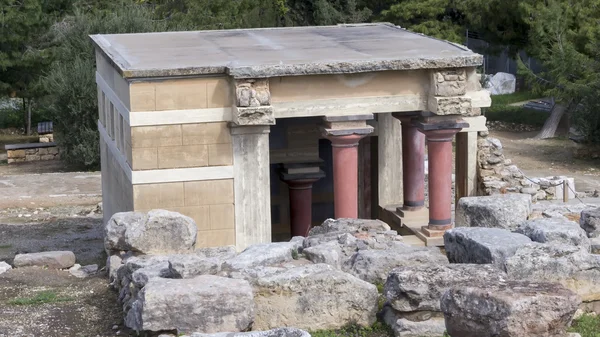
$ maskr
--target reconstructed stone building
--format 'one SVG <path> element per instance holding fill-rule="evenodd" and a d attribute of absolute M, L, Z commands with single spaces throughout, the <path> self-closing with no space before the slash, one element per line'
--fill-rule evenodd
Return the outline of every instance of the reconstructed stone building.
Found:
<path fill-rule="evenodd" d="M 482 62 L 482 57 L 461 46 L 415 34 L 389 24 L 366 24 L 316 27 L 106 35 L 91 36 L 96 46 L 103 198 L 105 222 L 116 212 L 160 208 L 176 211 L 194 218 L 199 230 L 197 247 L 235 244 L 240 249 L 252 244 L 306 233 L 312 222 L 320 223 L 327 217 L 377 217 L 409 226 L 427 243 L 451 226 L 452 141 L 456 133 L 456 196 L 474 195 L 477 186 L 476 173 L 477 132 L 485 129 L 485 118 L 480 115 L 480 108 L 490 106 L 489 94 L 481 89 L 476 69 Z M 429 161 L 429 210 L 424 210 L 424 167 L 425 143 Z"/>

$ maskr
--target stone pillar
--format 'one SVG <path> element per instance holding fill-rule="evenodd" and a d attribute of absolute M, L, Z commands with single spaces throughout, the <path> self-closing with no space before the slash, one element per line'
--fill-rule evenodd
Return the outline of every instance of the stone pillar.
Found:
<path fill-rule="evenodd" d="M 236 81 L 236 105 L 233 110 L 233 121 L 231 127 L 233 154 L 234 196 L 236 248 L 242 250 L 253 244 L 272 242 L 271 228 L 269 138 L 270 126 L 275 124 L 275 120 L 270 102 L 269 80 L 261 79 L 244 79 Z"/>
<path fill-rule="evenodd" d="M 423 227 L 423 231 L 426 236 L 433 237 L 442 236 L 445 231 L 453 227 L 451 216 L 452 192 L 452 140 L 455 134 L 469 125 L 456 117 L 450 118 L 439 117 L 439 118 L 433 117 L 417 123 L 419 130 L 425 134 L 428 148 L 429 167 L 428 172 L 429 194 L 429 220 L 428 225 Z"/>
<path fill-rule="evenodd" d="M 401 206 L 403 198 L 402 159 L 403 155 L 401 138 L 402 134 L 400 120 L 393 117 L 392 113 L 381 113 L 377 115 L 378 152 L 377 156 L 378 168 L 378 183 L 377 190 L 378 204 L 382 210 L 388 210 L 392 212 L 399 206 Z M 380 216 L 384 216 L 385 212 L 381 212 Z"/>
<path fill-rule="evenodd" d="M 300 164 L 284 164 L 280 172 L 280 178 L 288 185 L 289 191 L 290 213 L 291 233 L 292 237 L 297 236 L 307 236 L 312 224 L 312 187 L 314 183 L 325 176 L 325 173 L 319 169 L 319 163 L 304 163 Z"/>
<path fill-rule="evenodd" d="M 333 156 L 334 203 L 335 215 L 336 218 L 358 218 L 358 145 L 360 140 L 373 132 L 373 127 L 367 125 L 365 121 L 374 117 L 371 115 L 361 115 L 359 116 L 345 116 L 325 117 L 325 126 L 323 129 L 323 135 L 331 141 Z"/>
<path fill-rule="evenodd" d="M 416 114 L 395 114 L 393 115 L 401 121 L 402 131 L 402 161 L 403 183 L 403 192 L 404 198 L 402 211 L 416 211 L 422 209 L 424 206 L 425 195 L 424 191 L 425 187 L 425 173 L 424 169 L 425 149 L 425 135 L 419 131 L 413 121 Z"/>

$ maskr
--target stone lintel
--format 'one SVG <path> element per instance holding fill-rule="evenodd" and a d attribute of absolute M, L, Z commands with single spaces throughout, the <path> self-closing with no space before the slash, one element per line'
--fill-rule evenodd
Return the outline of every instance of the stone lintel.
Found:
<path fill-rule="evenodd" d="M 368 135 L 374 132 L 374 128 L 371 126 L 367 126 L 360 128 L 352 128 L 334 129 L 322 127 L 321 129 L 323 136 L 327 137 L 328 136 L 336 136 L 359 135 Z"/>
<path fill-rule="evenodd" d="M 437 115 L 468 115 L 472 114 L 472 105 L 471 98 L 467 96 L 439 97 L 434 96 L 430 96 L 428 100 L 428 110 Z"/>
<path fill-rule="evenodd" d="M 234 124 L 236 123 L 231 122 L 229 124 L 231 135 L 255 134 L 266 134 L 270 133 L 270 126 L 266 125 L 249 125 L 249 126 Z"/>
<path fill-rule="evenodd" d="M 242 126 L 249 125 L 275 125 L 275 119 L 272 106 L 259 106 L 257 107 L 235 107 L 233 113 L 233 122 L 238 125 Z"/>
<path fill-rule="evenodd" d="M 287 173 L 283 171 L 282 170 L 279 174 L 280 178 L 282 181 L 290 181 L 311 180 L 316 180 L 321 179 L 325 177 L 325 175 L 324 171 L 320 170 L 318 172 L 312 173 Z"/>
<path fill-rule="evenodd" d="M 436 120 L 433 118 L 427 118 L 427 120 L 420 119 L 415 121 L 414 123 L 420 130 L 425 131 L 435 130 L 454 129 L 459 129 L 468 128 L 469 124 L 461 119 L 454 118 L 452 119 L 443 118 Z"/>
<path fill-rule="evenodd" d="M 359 115 L 337 116 L 325 116 L 323 119 L 327 122 L 340 122 L 359 121 L 363 121 L 375 119 L 373 114 L 365 114 L 363 115 Z"/>

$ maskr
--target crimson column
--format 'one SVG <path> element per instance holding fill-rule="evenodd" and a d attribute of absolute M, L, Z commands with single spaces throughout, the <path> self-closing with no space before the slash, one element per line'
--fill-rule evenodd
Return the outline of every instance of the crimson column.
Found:
<path fill-rule="evenodd" d="M 314 183 L 325 176 L 324 172 L 319 169 L 319 163 L 295 163 L 293 164 L 284 164 L 280 172 L 280 178 L 288 185 L 289 191 L 290 215 L 291 232 L 292 236 L 307 236 L 312 224 L 312 187 Z"/>
<path fill-rule="evenodd" d="M 438 122 L 434 119 L 426 122 L 421 122 L 417 123 L 420 131 L 425 134 L 428 148 L 428 170 L 429 204 L 429 221 L 428 226 L 423 226 L 423 232 L 428 236 L 441 236 L 445 231 L 453 226 L 451 217 L 452 191 L 452 140 L 455 134 L 465 127 L 469 127 L 467 123 L 457 119 L 451 120 L 444 119 Z"/>
<path fill-rule="evenodd" d="M 424 195 L 425 183 L 424 161 L 425 157 L 425 135 L 418 130 L 417 126 L 413 122 L 418 113 L 394 113 L 393 116 L 401 121 L 402 135 L 402 153 L 403 195 L 403 205 L 402 210 L 407 211 L 416 211 L 422 209 L 424 206 L 425 193 Z"/>
<path fill-rule="evenodd" d="M 367 125 L 365 121 L 374 117 L 371 115 L 362 115 L 360 116 L 345 116 L 325 117 L 325 122 L 326 126 L 323 129 L 323 135 L 331 141 L 333 160 L 334 206 L 335 218 L 358 218 L 358 144 L 361 139 L 373 132 L 373 127 Z"/>

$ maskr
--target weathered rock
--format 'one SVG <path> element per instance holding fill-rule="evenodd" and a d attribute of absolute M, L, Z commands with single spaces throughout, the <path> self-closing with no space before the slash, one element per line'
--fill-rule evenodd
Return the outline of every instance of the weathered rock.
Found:
<path fill-rule="evenodd" d="M 469 264 L 450 264 L 444 265 L 426 264 L 412 266 L 400 267 L 393 270 L 387 279 L 384 289 L 384 295 L 393 309 L 400 312 L 427 311 L 440 311 L 440 300 L 444 292 L 452 287 L 468 284 L 480 284 L 486 282 L 495 283 L 505 281 L 507 277 L 506 273 L 491 265 Z"/>
<path fill-rule="evenodd" d="M 173 255 L 168 258 L 168 266 L 171 275 L 175 278 L 188 278 L 200 275 L 215 275 L 220 271 L 223 261 L 215 257 L 206 258 L 200 255 L 195 255 L 189 254 L 187 255 L 184 254 L 180 255 Z"/>
<path fill-rule="evenodd" d="M 341 269 L 341 265 L 342 257 L 343 253 L 339 243 L 335 241 L 330 241 L 325 243 L 303 249 L 303 253 L 306 257 L 306 258 L 314 263 L 322 263 L 330 265 L 338 269 Z"/>
<path fill-rule="evenodd" d="M 181 214 L 164 210 L 153 210 L 147 213 L 133 212 L 126 212 L 114 214 L 105 227 L 105 249 L 110 250 L 133 251 L 145 254 L 166 254 L 189 253 L 193 251 L 195 245 L 197 233 L 197 228 L 195 222 L 190 218 Z"/>
<path fill-rule="evenodd" d="M 240 332 L 234 333 L 227 332 L 211 334 L 194 333 L 190 336 L 185 335 L 181 337 L 312 337 L 309 333 L 303 330 L 289 327 L 279 328 L 271 330 L 265 331 Z"/>
<path fill-rule="evenodd" d="M 308 236 L 331 233 L 354 233 L 362 231 L 367 232 L 371 230 L 384 232 L 391 229 L 387 224 L 379 220 L 344 218 L 338 219 L 328 219 L 324 221 L 322 225 L 311 228 Z"/>
<path fill-rule="evenodd" d="M 591 253 L 596 254 L 600 254 L 600 237 L 596 237 L 598 238 L 592 238 L 590 239 Z"/>
<path fill-rule="evenodd" d="M 456 212 L 456 227 L 477 227 L 500 228 L 512 230 L 527 219 L 531 211 L 531 196 L 524 194 L 497 194 L 499 195 L 474 197 L 464 197 L 459 200 Z"/>
<path fill-rule="evenodd" d="M 74 266 L 69 269 L 70 274 L 78 278 L 86 278 L 92 276 L 97 273 L 98 269 L 98 265 L 97 264 L 82 266 L 78 264 L 75 264 Z"/>
<path fill-rule="evenodd" d="M 226 278 L 210 275 L 204 275 L 189 279 L 167 279 L 159 278 L 150 280 L 140 292 L 126 316 L 125 325 L 137 331 L 147 330 L 152 331 L 170 330 L 193 331 L 201 331 L 205 333 L 214 333 L 224 331 L 245 331 L 251 326 L 254 315 L 254 306 L 252 289 L 246 281 Z"/>
<path fill-rule="evenodd" d="M 451 264 L 452 263 L 494 264 L 503 268 L 504 261 L 515 253 L 518 248 L 531 242 L 529 238 L 524 235 L 497 228 L 458 227 L 447 231 L 444 235 L 444 242 L 447 256 Z"/>
<path fill-rule="evenodd" d="M 442 336 L 446 330 L 444 318 L 437 317 L 422 321 L 414 321 L 401 317 L 390 307 L 385 307 L 383 313 L 383 321 L 393 330 L 396 337 L 438 337 Z"/>
<path fill-rule="evenodd" d="M 274 275 L 259 279 L 255 286 L 256 317 L 253 329 L 268 329 L 281 326 L 292 326 L 303 329 L 312 330 L 341 328 L 351 323 L 363 326 L 369 326 L 374 323 L 377 309 L 378 293 L 375 286 L 324 264 L 315 264 L 291 269 Z"/>
<path fill-rule="evenodd" d="M 580 225 L 582 229 L 586 231 L 588 238 L 593 238 L 600 237 L 600 208 L 589 210 L 582 210 L 580 218 Z"/>
<path fill-rule="evenodd" d="M 383 283 L 387 279 L 389 272 L 396 267 L 417 265 L 426 263 L 429 264 L 447 264 L 449 260 L 435 247 L 416 247 L 405 245 L 396 245 L 393 249 L 383 250 L 362 250 L 355 253 L 351 260 L 343 266 L 343 270 L 363 280 L 373 283 Z"/>
<path fill-rule="evenodd" d="M 12 266 L 7 263 L 4 261 L 0 261 L 0 274 L 2 274 L 12 269 Z"/>
<path fill-rule="evenodd" d="M 258 266 L 266 266 L 291 261 L 293 258 L 292 252 L 297 248 L 297 243 L 287 242 L 278 242 L 276 243 L 269 243 L 253 245 L 247 248 L 235 257 L 225 262 L 222 267 L 224 270 L 233 271 L 237 271 L 255 267 Z"/>
<path fill-rule="evenodd" d="M 538 337 L 564 337 L 568 326 L 579 304 L 580 300 L 576 294 L 560 285 L 552 283 L 541 283 L 522 281 L 509 281 L 500 283 L 488 283 L 473 285 L 467 285 L 450 288 L 441 298 L 441 308 L 444 313 L 447 331 L 452 337 L 494 337 L 498 336 L 515 337 L 519 336 Z"/>
<path fill-rule="evenodd" d="M 542 243 L 551 242 L 563 243 L 569 245 L 578 246 L 588 251 L 590 250 L 590 241 L 587 237 L 585 231 L 581 229 L 578 223 L 569 220 L 563 217 L 554 217 L 552 218 L 544 218 L 527 221 L 520 225 L 516 230 L 517 233 L 523 234 L 530 238 L 533 241 Z"/>
<path fill-rule="evenodd" d="M 233 258 L 237 255 L 237 251 L 235 246 L 221 246 L 223 247 L 218 247 L 200 248 L 196 249 L 194 253 L 198 256 L 204 258 L 216 258 L 223 261 Z"/>
<path fill-rule="evenodd" d="M 513 279 L 524 279 L 534 281 L 543 281 L 560 283 L 578 294 L 586 302 L 600 300 L 600 289 L 597 285 L 600 281 L 600 256 L 586 252 L 578 247 L 564 244 L 552 243 L 543 244 L 533 243 L 518 249 L 514 255 L 506 260 L 505 266 L 509 277 Z"/>
<path fill-rule="evenodd" d="M 54 269 L 64 269 L 72 267 L 75 264 L 76 260 L 74 253 L 70 251 L 51 251 L 45 252 L 23 254 L 17 254 L 14 259 L 13 264 L 16 267 L 37 266 L 46 267 Z"/>

